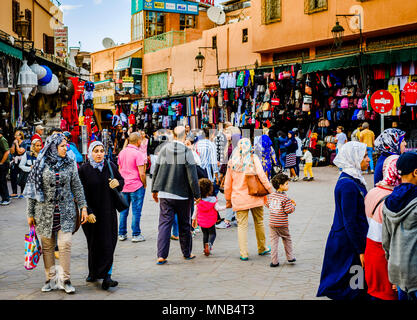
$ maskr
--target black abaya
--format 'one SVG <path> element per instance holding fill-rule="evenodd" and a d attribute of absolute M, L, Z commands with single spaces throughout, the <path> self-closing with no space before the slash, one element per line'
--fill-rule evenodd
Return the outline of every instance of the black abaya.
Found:
<path fill-rule="evenodd" d="M 96 223 L 92 224 L 87 222 L 82 227 L 87 240 L 88 250 L 88 261 L 89 275 L 95 279 L 104 279 L 109 272 L 113 264 L 113 258 L 115 249 L 117 242 L 117 230 L 118 224 L 116 208 L 115 207 L 112 192 L 109 186 L 110 173 L 106 161 L 101 173 L 99 169 L 95 169 L 88 163 L 84 164 L 79 170 L 80 179 L 83 185 L 89 214 L 93 213 L 96 217 Z M 122 190 L 124 182 L 116 166 L 112 163 L 112 167 L 115 179 L 118 179 L 120 185 L 117 189 Z"/>

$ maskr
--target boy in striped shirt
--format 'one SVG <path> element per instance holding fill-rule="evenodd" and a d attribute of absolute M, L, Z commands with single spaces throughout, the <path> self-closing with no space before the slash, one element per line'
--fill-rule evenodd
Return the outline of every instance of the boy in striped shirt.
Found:
<path fill-rule="evenodd" d="M 296 204 L 294 200 L 289 199 L 285 192 L 289 190 L 289 182 L 290 178 L 286 175 L 281 173 L 273 177 L 271 182 L 276 191 L 268 196 L 267 206 L 269 209 L 270 222 L 269 220 L 270 231 L 271 251 L 271 262 L 270 267 L 279 267 L 278 256 L 278 248 L 279 238 L 282 238 L 286 255 L 288 262 L 292 263 L 296 261 L 295 257 L 293 256 L 292 243 L 291 237 L 289 231 L 288 215 L 294 212 Z"/>

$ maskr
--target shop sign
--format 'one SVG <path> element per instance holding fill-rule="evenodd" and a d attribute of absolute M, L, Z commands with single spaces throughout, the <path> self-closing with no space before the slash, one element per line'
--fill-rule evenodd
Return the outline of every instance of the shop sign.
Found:
<path fill-rule="evenodd" d="M 123 82 L 122 87 L 125 88 L 133 88 L 134 87 L 134 83 L 132 82 L 133 83 Z"/>
<path fill-rule="evenodd" d="M 134 78 L 132 77 L 123 77 L 123 83 L 132 83 L 134 82 Z"/>
<path fill-rule="evenodd" d="M 138 75 L 138 76 L 142 75 L 142 69 L 140 68 L 132 68 L 132 75 Z"/>
<path fill-rule="evenodd" d="M 165 4 L 162 2 L 154 2 L 154 7 L 157 9 L 163 9 L 165 8 Z"/>
<path fill-rule="evenodd" d="M 54 54 L 55 56 L 63 60 L 67 58 L 68 56 L 68 27 L 62 27 L 64 28 L 60 28 L 54 29 L 54 47 L 55 45 Z"/>
<path fill-rule="evenodd" d="M 205 4 L 209 5 L 214 6 L 214 0 L 199 0 L 199 2 Z"/>
<path fill-rule="evenodd" d="M 372 95 L 371 100 L 371 105 L 374 111 L 375 111 L 380 114 L 384 114 L 389 112 L 392 110 L 394 103 L 394 99 L 391 93 L 386 90 L 378 90 Z"/>
<path fill-rule="evenodd" d="M 145 10 L 176 13 L 192 14 L 197 15 L 199 10 L 198 5 L 195 4 L 195 2 L 192 2 L 180 0 L 168 0 L 169 2 L 158 0 L 137 0 L 141 3 L 136 7 L 136 2 L 132 4 L 132 15 L 137 12 L 137 8 L 141 8 L 141 10 Z M 206 0 L 210 2 L 212 0 Z"/>

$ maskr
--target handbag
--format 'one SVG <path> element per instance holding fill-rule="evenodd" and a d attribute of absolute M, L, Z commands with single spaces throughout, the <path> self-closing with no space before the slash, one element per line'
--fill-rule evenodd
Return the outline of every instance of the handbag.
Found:
<path fill-rule="evenodd" d="M 268 102 L 264 102 L 262 105 L 262 110 L 265 111 L 270 111 L 270 104 Z"/>
<path fill-rule="evenodd" d="M 125 198 L 122 193 L 115 188 L 116 189 L 111 189 L 113 193 L 114 197 L 114 203 L 117 210 L 118 211 L 120 212 L 129 208 L 129 204 L 127 200 Z M 107 158 L 108 167 L 109 167 L 111 181 L 112 180 L 114 179 L 114 176 L 112 168 L 109 160 Z"/>
<path fill-rule="evenodd" d="M 42 253 L 42 249 L 36 234 L 35 227 L 32 225 L 28 234 L 25 235 L 25 258 L 24 265 L 25 269 L 30 270 L 34 269 L 37 265 L 40 259 L 40 257 Z"/>
<path fill-rule="evenodd" d="M 74 200 L 75 209 L 76 219 L 75 224 L 75 228 L 72 234 L 75 234 L 79 229 L 81 225 L 81 218 L 78 206 L 76 202 Z"/>
<path fill-rule="evenodd" d="M 263 197 L 269 194 L 268 190 L 265 187 L 260 180 L 257 174 L 255 173 L 245 173 L 245 180 L 248 186 L 248 193 L 249 195 L 259 197 Z M 253 155 L 251 155 L 252 164 L 253 162 Z"/>

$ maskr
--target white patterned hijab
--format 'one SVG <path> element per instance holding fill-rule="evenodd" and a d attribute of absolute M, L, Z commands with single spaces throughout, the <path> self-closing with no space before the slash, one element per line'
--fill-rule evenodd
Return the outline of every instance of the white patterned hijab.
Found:
<path fill-rule="evenodd" d="M 343 145 L 343 147 L 339 150 L 338 154 L 334 160 L 334 164 L 339 168 L 345 173 L 356 179 L 361 180 L 362 184 L 366 186 L 366 182 L 362 174 L 361 163 L 366 155 L 367 149 L 366 144 L 354 141 L 351 141 Z"/>

